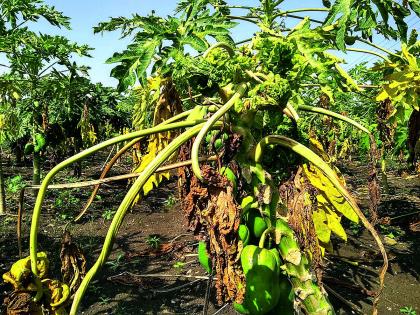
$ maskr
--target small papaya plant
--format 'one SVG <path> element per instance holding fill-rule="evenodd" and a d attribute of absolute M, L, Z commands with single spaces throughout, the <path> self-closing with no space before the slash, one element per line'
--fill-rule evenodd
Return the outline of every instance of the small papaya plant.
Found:
<path fill-rule="evenodd" d="M 345 220 L 362 223 L 370 232 L 383 256 L 384 263 L 379 272 L 380 285 L 373 302 L 373 314 L 382 289 L 387 266 L 387 256 L 379 236 L 346 188 L 344 180 L 319 142 L 309 137 L 300 124 L 299 112 L 307 111 L 339 119 L 369 134 L 369 130 L 345 116 L 303 104 L 301 95 L 310 87 L 315 86 L 333 96 L 335 91 L 360 90 L 359 86 L 339 64 L 344 61 L 332 54 L 333 50 L 351 51 L 350 45 L 360 41 L 381 49 L 370 41 L 373 29 L 378 29 L 385 35 L 406 39 L 405 18 L 411 11 L 393 1 L 323 1 L 325 7 L 290 10 L 282 10 L 282 0 L 261 0 L 258 7 L 230 6 L 223 0 L 181 0 L 177 6 L 176 15 L 163 18 L 153 14 L 143 17 L 135 14 L 131 19 L 115 18 L 98 26 L 96 32 L 121 29 L 124 36 L 132 36 L 133 41 L 124 52 L 115 54 L 109 61 L 119 63 L 111 73 L 120 80 L 119 88 L 123 90 L 137 84 L 141 98 L 134 114 L 138 130 L 104 141 L 73 156 L 54 167 L 46 176 L 39 191 L 33 213 L 30 236 L 30 266 L 35 285 L 34 301 L 43 302 L 43 292 L 40 271 L 37 266 L 38 232 L 43 201 L 49 184 L 62 169 L 113 144 L 130 141 L 116 156 L 136 145 L 136 169 L 139 173 L 114 215 L 98 258 L 84 277 L 73 297 L 70 314 L 76 315 L 89 283 L 106 262 L 127 210 L 161 182 L 166 171 L 177 168 L 182 206 L 191 231 L 204 236 L 199 249 L 200 261 L 209 273 L 214 274 L 218 303 L 232 302 L 237 311 L 244 314 L 278 314 L 299 309 L 308 314 L 334 314 L 334 310 L 321 283 L 321 274 L 316 273 L 326 252 L 332 249 L 331 234 L 346 240 L 347 236 L 341 222 Z M 238 21 L 255 24 L 260 30 L 245 42 L 234 43 L 231 34 Z M 294 15 L 312 11 L 325 12 L 325 22 Z M 283 22 L 288 18 L 302 20 L 291 28 Z M 395 19 L 398 30 L 386 23 L 389 17 Z M 144 128 L 146 120 L 154 116 L 152 128 Z M 374 181 L 376 162 L 374 153 L 371 158 Z M 415 1 L 407 1 L 408 5 L 419 14 Z M 244 12 L 236 17 L 231 10 Z"/>

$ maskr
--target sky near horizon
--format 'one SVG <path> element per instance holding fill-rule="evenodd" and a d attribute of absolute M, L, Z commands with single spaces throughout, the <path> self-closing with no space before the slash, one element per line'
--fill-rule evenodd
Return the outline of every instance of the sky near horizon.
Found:
<path fill-rule="evenodd" d="M 128 17 L 135 13 L 145 15 L 155 10 L 156 14 L 163 16 L 172 15 L 177 2 L 173 0 L 163 0 L 159 1 L 143 0 L 74 0 L 70 1 L 60 0 L 43 0 L 47 4 L 53 6 L 71 19 L 71 30 L 59 29 L 51 26 L 44 21 L 31 25 L 32 29 L 44 33 L 62 35 L 80 44 L 87 44 L 95 49 L 91 52 L 92 58 L 75 58 L 76 61 L 89 66 L 91 79 L 95 82 L 100 82 L 108 86 L 116 86 L 118 81 L 110 76 L 110 71 L 116 65 L 104 63 L 115 52 L 121 52 L 130 42 L 129 38 L 120 38 L 120 32 L 108 32 L 101 34 L 93 34 L 93 28 L 100 22 L 107 21 L 111 17 L 123 16 Z M 363 61 L 373 62 L 376 58 L 369 55 L 350 52 L 346 55 L 339 53 L 339 56 L 346 59 L 347 63 L 344 67 L 345 69 Z M 234 40 L 249 38 L 256 30 L 255 26 L 243 21 L 234 31 Z M 282 9 L 286 10 L 292 8 L 309 7 L 322 7 L 321 0 L 297 2 L 285 1 Z M 375 42 L 394 51 L 399 48 L 397 43 L 388 41 L 378 36 Z M 420 30 L 420 19 L 413 15 L 406 19 L 407 24 L 413 28 Z M 259 1 L 255 0 L 241 1 L 229 1 L 229 4 L 239 4 L 251 6 L 256 5 Z M 314 12 L 311 17 L 322 19 L 326 13 Z M 287 26 L 291 27 L 300 21 L 292 19 L 287 19 Z M 363 44 L 354 47 L 367 48 Z"/>

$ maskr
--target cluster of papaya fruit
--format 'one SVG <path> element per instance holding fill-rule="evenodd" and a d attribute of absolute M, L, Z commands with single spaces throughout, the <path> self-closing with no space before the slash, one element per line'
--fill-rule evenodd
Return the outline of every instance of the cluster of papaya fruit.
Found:
<path fill-rule="evenodd" d="M 284 221 L 273 224 L 269 216 L 262 215 L 259 202 L 252 196 L 244 197 L 241 203 L 241 223 L 237 231 L 242 250 L 240 256 L 240 262 L 246 281 L 245 295 L 241 304 L 234 302 L 234 308 L 241 314 L 261 315 L 268 314 L 293 314 L 294 294 L 289 280 L 283 273 L 281 267 L 283 263 L 279 253 L 281 250 L 274 240 L 276 234 L 280 237 L 290 237 L 296 254 L 300 255 L 299 247 L 293 236 L 293 233 Z M 201 265 L 208 273 L 212 274 L 212 259 L 206 241 L 200 241 L 198 247 L 198 258 Z M 217 152 L 223 148 L 228 136 L 224 133 L 214 131 L 207 135 L 206 142 Z M 237 193 L 238 179 L 233 170 L 228 167 L 220 167 L 220 174 L 224 176 L 232 183 L 233 191 Z M 256 187 L 260 183 L 255 182 Z"/>
<path fill-rule="evenodd" d="M 44 136 L 42 134 L 38 133 L 36 134 L 35 135 L 33 141 L 26 144 L 24 148 L 24 151 L 25 155 L 29 155 L 35 152 L 35 153 L 39 153 L 42 149 L 43 150 L 46 145 L 46 140 Z"/>
<path fill-rule="evenodd" d="M 238 234 L 243 247 L 240 257 L 241 266 L 246 278 L 246 290 L 244 301 L 240 304 L 234 302 L 234 307 L 239 313 L 244 314 L 260 315 L 267 314 L 293 314 L 293 309 L 294 294 L 290 283 L 288 279 L 283 273 L 281 267 L 283 264 L 279 254 L 280 248 L 265 237 L 270 233 L 275 233 L 275 228 L 269 228 L 266 222 L 257 209 L 251 208 L 242 216 L 243 224 L 239 225 Z M 207 249 L 207 245 L 205 241 L 200 241 L 198 248 L 198 257 L 201 265 L 210 275 L 212 271 L 212 259 L 210 254 Z M 279 228 L 284 228 L 284 224 L 280 220 L 277 224 Z M 231 169 L 226 168 L 228 174 L 234 175 Z M 296 250 L 294 254 L 300 255 L 300 251 Z"/>

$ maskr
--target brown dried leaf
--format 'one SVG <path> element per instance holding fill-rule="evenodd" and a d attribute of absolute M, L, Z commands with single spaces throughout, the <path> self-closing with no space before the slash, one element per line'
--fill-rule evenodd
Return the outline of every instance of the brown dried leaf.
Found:
<path fill-rule="evenodd" d="M 86 259 L 82 251 L 77 245 L 72 242 L 72 238 L 70 233 L 66 231 L 63 236 L 62 241 L 62 245 L 60 254 L 61 264 L 61 271 L 64 283 L 68 284 L 71 294 L 75 293 L 83 279 L 86 274 Z"/>
<path fill-rule="evenodd" d="M 40 305 L 36 304 L 33 299 L 30 293 L 26 292 L 13 292 L 5 298 L 4 303 L 6 306 L 6 315 L 29 315 L 27 314 L 36 315 L 42 315 L 43 313 Z"/>
<path fill-rule="evenodd" d="M 287 181 L 282 184 L 279 189 L 280 197 L 289 210 L 288 222 L 291 228 L 294 230 L 301 247 L 306 249 L 310 253 L 311 263 L 317 277 L 318 283 L 322 284 L 322 269 L 323 269 L 321 248 L 322 244 L 320 244 L 316 233 L 314 222 L 312 216 L 313 212 L 317 210 L 317 201 L 316 196 L 318 192 L 316 188 L 312 186 L 304 176 L 302 167 L 299 167 L 295 174 Z M 308 200 L 304 200 L 309 197 L 309 205 Z"/>
<path fill-rule="evenodd" d="M 370 150 L 369 154 L 370 162 L 369 168 L 370 167 L 368 179 L 369 200 L 369 204 L 370 220 L 373 226 L 377 223 L 378 219 L 378 206 L 380 202 L 380 188 L 376 169 L 378 152 L 377 154 L 376 142 L 372 134 L 370 137 Z"/>
<path fill-rule="evenodd" d="M 238 253 L 242 245 L 239 243 L 238 230 L 240 222 L 240 210 L 233 196 L 233 187 L 229 180 L 207 165 L 203 165 L 201 169 L 205 184 L 201 182 L 194 176 L 191 178 L 188 193 L 183 200 L 183 207 L 190 227 L 196 234 L 203 229 L 209 240 L 209 251 L 213 259 L 213 263 L 217 278 L 216 282 L 217 298 L 220 305 L 228 301 L 242 302 L 245 294 L 244 276 L 239 261 Z"/>

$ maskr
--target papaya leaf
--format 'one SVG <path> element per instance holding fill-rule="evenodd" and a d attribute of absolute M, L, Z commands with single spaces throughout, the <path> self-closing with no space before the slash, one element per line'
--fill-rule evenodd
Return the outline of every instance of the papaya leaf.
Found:
<path fill-rule="evenodd" d="M 315 228 L 316 233 L 319 240 L 324 243 L 329 243 L 330 241 L 331 234 L 331 230 L 328 225 L 327 218 L 325 211 L 320 208 L 318 209 L 312 213 L 312 216 Z"/>
<path fill-rule="evenodd" d="M 311 167 L 306 164 L 302 166 L 305 174 L 305 175 L 313 186 L 318 189 L 319 193 L 317 197 L 319 203 L 328 205 L 332 208 L 337 212 L 343 215 L 350 220 L 354 222 L 358 222 L 358 217 L 350 204 L 345 199 L 332 183 L 328 179 L 319 169 L 315 167 Z"/>
<path fill-rule="evenodd" d="M 418 0 L 408 0 L 408 3 L 410 7 L 417 15 L 418 16 L 420 16 L 420 4 Z"/>

